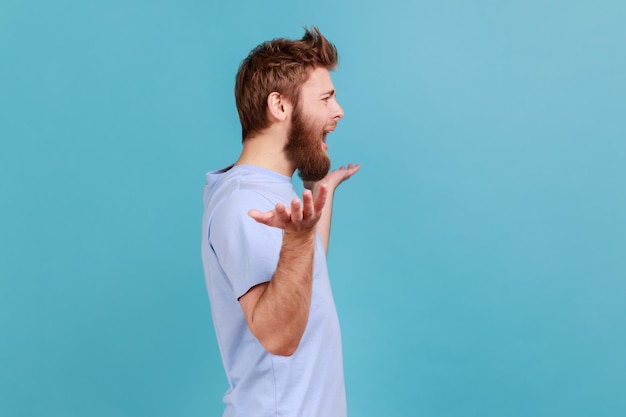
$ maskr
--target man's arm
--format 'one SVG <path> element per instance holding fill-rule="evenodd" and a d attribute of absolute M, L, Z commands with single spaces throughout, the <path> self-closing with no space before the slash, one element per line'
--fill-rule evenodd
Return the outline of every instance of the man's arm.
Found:
<path fill-rule="evenodd" d="M 328 192 L 327 201 L 323 208 L 321 217 L 317 225 L 317 231 L 323 243 L 326 254 L 328 251 L 332 218 L 332 205 L 334 197 L 334 192 L 339 185 L 360 170 L 360 164 L 350 164 L 346 167 L 342 166 L 338 169 L 331 171 L 321 180 L 317 182 L 305 182 L 304 187 L 311 190 L 315 197 L 318 193 L 321 185 L 324 184 L 328 187 Z"/>
<path fill-rule="evenodd" d="M 249 215 L 258 222 L 283 229 L 283 239 L 277 267 L 271 281 L 257 285 L 241 297 L 239 301 L 251 331 L 267 351 L 275 355 L 288 356 L 292 355 L 298 346 L 304 332 L 308 318 L 311 300 L 312 280 L 316 234 L 316 226 L 320 220 L 328 192 L 328 186 L 321 185 L 314 201 L 311 191 L 305 190 L 302 203 L 296 198 L 288 208 L 279 202 L 273 211 L 265 212 L 250 210 Z"/>

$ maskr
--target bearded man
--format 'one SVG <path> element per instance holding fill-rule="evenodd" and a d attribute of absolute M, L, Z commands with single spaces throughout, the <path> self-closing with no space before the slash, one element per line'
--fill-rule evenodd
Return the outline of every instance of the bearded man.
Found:
<path fill-rule="evenodd" d="M 242 127 L 243 149 L 236 163 L 225 169 L 208 173 L 204 194 L 202 253 L 205 276 L 215 330 L 229 386 L 224 398 L 226 406 L 224 417 L 346 417 L 346 406 L 340 329 L 327 272 L 326 259 L 330 232 L 332 201 L 335 189 L 360 169 L 359 165 L 350 165 L 331 171 L 326 138 L 336 127 L 344 112 L 338 103 L 329 71 L 337 65 L 337 49 L 315 27 L 298 40 L 278 39 L 263 43 L 254 49 L 241 64 L 236 78 L 235 93 L 237 107 Z M 290 179 L 297 169 L 305 185 L 302 200 L 298 199 Z"/>

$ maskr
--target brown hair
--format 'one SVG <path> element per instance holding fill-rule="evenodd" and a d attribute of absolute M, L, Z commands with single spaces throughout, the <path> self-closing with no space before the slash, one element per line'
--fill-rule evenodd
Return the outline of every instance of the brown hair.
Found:
<path fill-rule="evenodd" d="M 305 33 L 301 40 L 292 40 L 281 38 L 265 42 L 253 49 L 240 65 L 236 78 L 235 89 L 235 100 L 242 128 L 242 140 L 256 134 L 269 126 L 269 122 L 266 116 L 267 98 L 271 92 L 278 92 L 287 98 L 293 105 L 297 106 L 300 88 L 308 77 L 312 69 L 319 66 L 332 70 L 337 65 L 338 57 L 336 47 L 323 36 L 317 27 L 305 28 Z"/>

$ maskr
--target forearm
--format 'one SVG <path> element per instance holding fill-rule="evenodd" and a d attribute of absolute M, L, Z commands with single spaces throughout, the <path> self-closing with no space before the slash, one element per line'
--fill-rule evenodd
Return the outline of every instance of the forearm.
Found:
<path fill-rule="evenodd" d="M 343 182 L 359 171 L 360 165 L 349 164 L 347 167 L 342 166 L 338 169 L 329 172 L 324 179 L 316 182 L 304 182 L 305 188 L 312 190 L 315 196 L 322 186 L 326 187 L 327 201 L 322 210 L 320 219 L 316 227 L 324 246 L 325 252 L 328 252 L 331 225 L 332 221 L 332 208 L 335 189 Z"/>
<path fill-rule="evenodd" d="M 315 232 L 313 228 L 305 233 L 297 233 L 285 232 L 277 267 L 272 279 L 261 294 L 249 317 L 248 324 L 252 332 L 269 352 L 278 355 L 288 356 L 294 353 L 300 341 L 306 326 L 310 309 L 315 242 Z"/>
<path fill-rule="evenodd" d="M 317 232 L 319 235 L 324 247 L 325 253 L 328 253 L 329 242 L 330 238 L 330 234 L 332 219 L 332 209 L 334 194 L 334 190 L 329 190 L 327 200 L 327 202 L 324 207 L 319 221 L 317 225 Z"/>

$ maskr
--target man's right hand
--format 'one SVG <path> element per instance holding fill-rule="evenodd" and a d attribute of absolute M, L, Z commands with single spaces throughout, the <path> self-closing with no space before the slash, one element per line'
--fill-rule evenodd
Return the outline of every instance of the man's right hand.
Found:
<path fill-rule="evenodd" d="M 320 188 L 314 201 L 311 190 L 304 190 L 303 195 L 302 202 L 298 199 L 294 199 L 289 208 L 281 203 L 276 204 L 275 209 L 267 212 L 263 212 L 259 210 L 250 210 L 248 214 L 255 220 L 260 223 L 270 226 L 282 229 L 286 232 L 297 234 L 315 229 L 315 227 L 321 216 L 323 207 L 324 207 L 328 193 L 328 186 L 324 183 Z"/>

